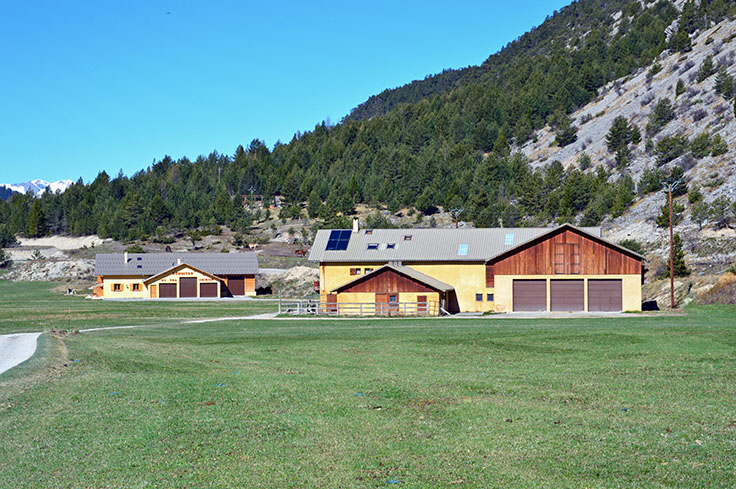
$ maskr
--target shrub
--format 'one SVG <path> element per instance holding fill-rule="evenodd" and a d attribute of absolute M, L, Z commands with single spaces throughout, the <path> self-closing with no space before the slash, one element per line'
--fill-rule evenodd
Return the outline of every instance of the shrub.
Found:
<path fill-rule="evenodd" d="M 667 201 L 660 209 L 660 213 L 656 219 L 655 222 L 656 225 L 661 228 L 665 228 L 669 227 L 670 222 L 669 217 L 669 204 Z M 677 202 L 673 202 L 672 207 L 672 222 L 673 226 L 677 225 L 682 219 L 682 213 L 685 209 L 683 205 Z"/>
<path fill-rule="evenodd" d="M 174 237 L 170 236 L 158 236 L 153 239 L 154 244 L 155 243 L 164 244 L 172 244 L 176 241 Z"/>
<path fill-rule="evenodd" d="M 692 186 L 688 192 L 688 200 L 690 204 L 694 204 L 703 200 L 703 196 L 702 192 L 699 187 L 695 185 L 696 186 Z"/>
<path fill-rule="evenodd" d="M 668 98 L 664 98 L 659 100 L 652 113 L 650 114 L 649 121 L 646 128 L 648 134 L 651 135 L 655 134 L 660 131 L 663 127 L 675 117 L 675 111 L 672 103 Z"/>
<path fill-rule="evenodd" d="M 702 109 L 703 108 L 698 108 L 692 112 L 693 122 L 697 122 L 703 119 L 707 114 L 706 110 Z"/>
<path fill-rule="evenodd" d="M 711 144 L 710 135 L 706 132 L 702 132 L 696 136 L 690 144 L 690 150 L 693 156 L 697 158 L 703 158 L 709 155 L 711 150 Z"/>
<path fill-rule="evenodd" d="M 633 239 L 626 239 L 619 242 L 618 241 L 618 245 L 640 254 L 643 254 L 643 245 L 639 242 Z"/>
<path fill-rule="evenodd" d="M 684 82 L 680 79 L 678 79 L 676 86 L 675 92 L 677 97 L 682 94 L 685 93 L 686 89 Z"/>
<path fill-rule="evenodd" d="M 711 142 L 711 156 L 718 156 L 724 154 L 728 151 L 728 146 L 725 140 L 723 140 L 720 134 L 716 134 L 713 138 Z"/>
<path fill-rule="evenodd" d="M 125 249 L 126 252 L 131 253 L 146 253 L 145 249 L 141 246 L 139 244 L 135 244 L 130 246 Z"/>
<path fill-rule="evenodd" d="M 686 136 L 672 136 L 664 138 L 657 143 L 655 151 L 657 156 L 657 161 L 659 165 L 665 164 L 675 159 L 684 154 L 688 147 L 688 140 Z"/>
<path fill-rule="evenodd" d="M 1 247 L 0 249 L 0 268 L 7 268 L 11 266 L 12 265 L 12 261 L 7 253 Z"/>
<path fill-rule="evenodd" d="M 708 55 L 703 62 L 697 73 L 697 78 L 698 84 L 711 76 L 715 73 L 715 68 L 713 62 L 713 55 Z"/>
<path fill-rule="evenodd" d="M 680 73 L 681 75 L 685 73 L 695 66 L 695 63 L 691 60 L 687 60 L 682 67 L 682 70 L 681 68 Z"/>
<path fill-rule="evenodd" d="M 715 84 L 715 91 L 722 96 L 727 99 L 731 99 L 736 89 L 736 83 L 734 82 L 734 78 L 727 73 L 726 67 L 727 66 L 723 65 L 718 69 L 718 73 Z"/>

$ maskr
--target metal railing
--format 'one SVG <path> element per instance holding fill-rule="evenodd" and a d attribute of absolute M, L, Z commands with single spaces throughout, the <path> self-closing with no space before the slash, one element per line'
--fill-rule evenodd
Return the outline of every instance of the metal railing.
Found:
<path fill-rule="evenodd" d="M 320 303 L 318 307 L 317 314 L 334 316 L 434 316 L 439 315 L 439 304 L 433 300 L 426 302 L 370 303 Z"/>
<path fill-rule="evenodd" d="M 346 316 L 436 316 L 443 312 L 437 301 L 417 302 L 383 303 L 325 303 L 315 299 L 293 299 L 289 300 L 278 300 L 278 314 L 311 315 Z"/>

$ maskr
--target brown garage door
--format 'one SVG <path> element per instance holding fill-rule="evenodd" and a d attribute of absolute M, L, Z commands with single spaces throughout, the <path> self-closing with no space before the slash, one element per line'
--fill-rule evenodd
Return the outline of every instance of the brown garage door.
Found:
<path fill-rule="evenodd" d="M 241 275 L 242 276 L 230 276 L 228 279 L 228 287 L 232 295 L 238 295 L 240 296 L 245 295 L 245 277 Z"/>
<path fill-rule="evenodd" d="M 201 283 L 200 286 L 200 297 L 219 297 L 218 291 L 219 291 L 219 283 Z"/>
<path fill-rule="evenodd" d="M 584 280 L 556 280 L 552 279 L 550 285 L 550 307 L 551 311 L 584 311 Z"/>
<path fill-rule="evenodd" d="M 588 282 L 588 310 L 592 312 L 599 311 L 622 311 L 622 279 L 590 279 Z"/>
<path fill-rule="evenodd" d="M 197 278 L 191 277 L 182 278 L 180 280 L 180 297 L 197 297 Z"/>
<path fill-rule="evenodd" d="M 159 298 L 177 298 L 177 285 L 174 283 L 163 283 L 159 285 Z"/>
<path fill-rule="evenodd" d="M 546 280 L 513 280 L 513 311 L 547 311 Z"/>

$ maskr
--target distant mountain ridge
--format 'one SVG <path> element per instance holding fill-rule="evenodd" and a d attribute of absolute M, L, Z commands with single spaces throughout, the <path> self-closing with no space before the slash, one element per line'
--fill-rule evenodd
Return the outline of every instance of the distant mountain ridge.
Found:
<path fill-rule="evenodd" d="M 12 184 L 0 184 L 0 189 L 4 188 L 12 192 L 24 194 L 31 190 L 35 196 L 40 197 L 48 187 L 53 194 L 58 191 L 63 192 L 74 183 L 72 180 L 64 179 L 52 182 L 41 179 L 35 179 L 27 182 Z M 10 194 L 8 194 L 9 199 Z"/>

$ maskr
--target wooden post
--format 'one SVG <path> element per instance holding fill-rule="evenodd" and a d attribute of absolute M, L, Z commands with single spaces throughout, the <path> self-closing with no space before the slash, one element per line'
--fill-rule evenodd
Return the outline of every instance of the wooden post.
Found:
<path fill-rule="evenodd" d="M 668 187 L 669 205 L 669 214 L 670 248 L 670 284 L 671 306 L 672 310 L 676 307 L 675 303 L 674 290 L 674 266 L 673 243 L 673 223 L 672 200 L 672 186 Z"/>

